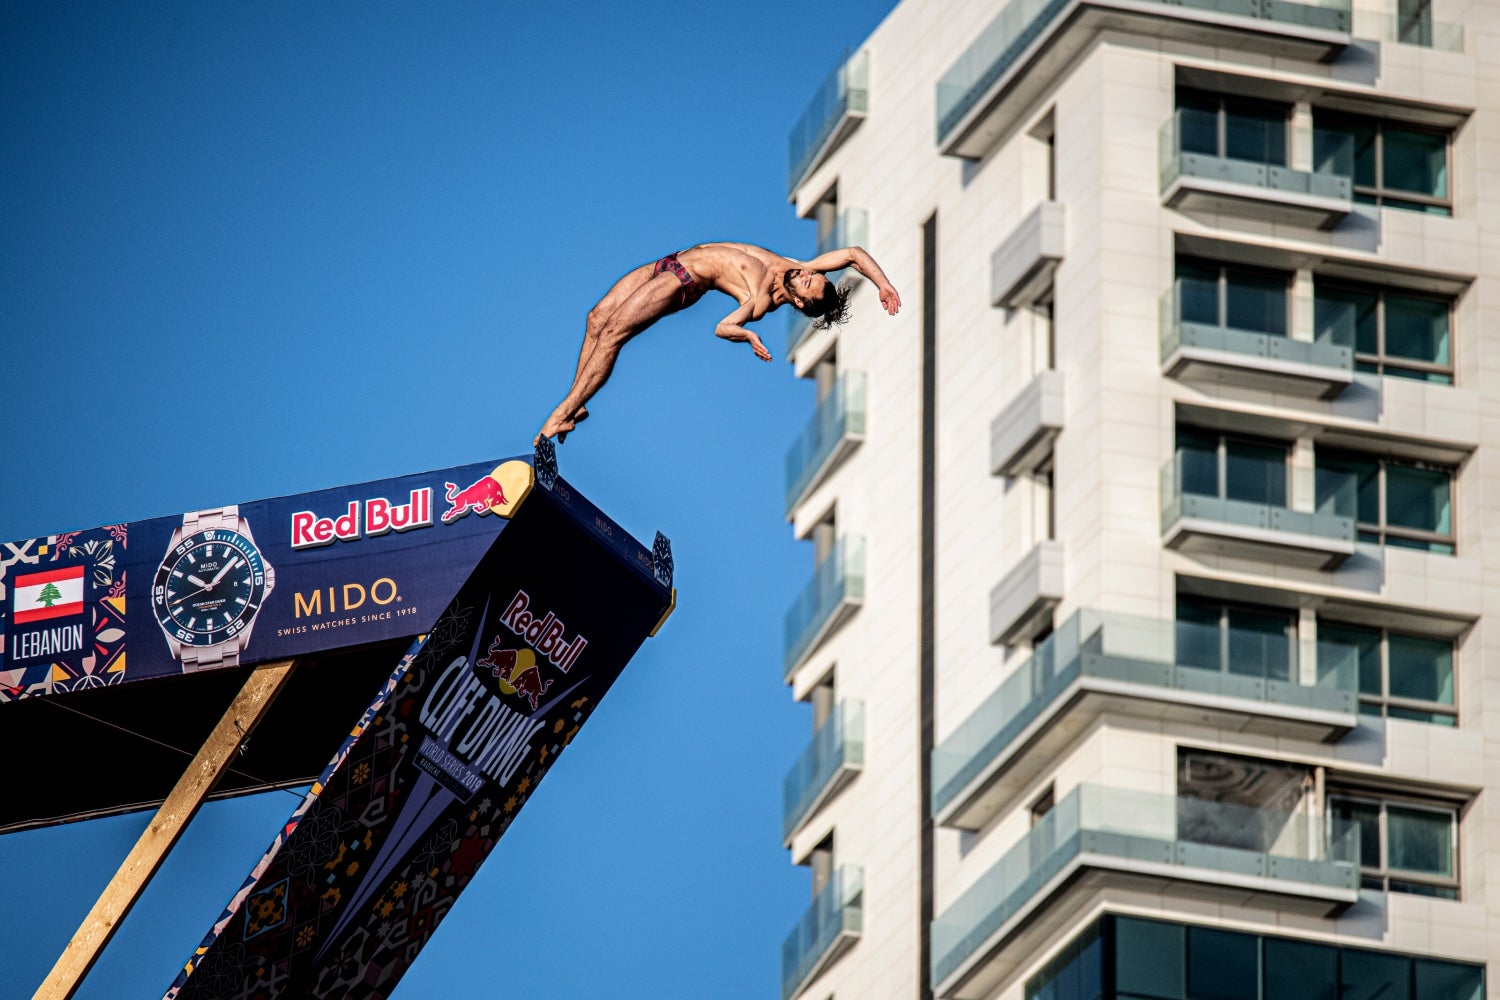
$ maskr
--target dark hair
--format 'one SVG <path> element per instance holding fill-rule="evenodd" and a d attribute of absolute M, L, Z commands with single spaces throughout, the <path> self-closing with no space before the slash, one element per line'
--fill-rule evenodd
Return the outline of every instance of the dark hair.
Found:
<path fill-rule="evenodd" d="M 848 283 L 836 285 L 825 277 L 825 287 L 823 295 L 815 300 L 809 301 L 801 310 L 804 314 L 814 318 L 813 329 L 826 330 L 837 324 L 841 325 L 849 319 L 849 308 L 848 303 L 852 290 L 852 285 Z"/>

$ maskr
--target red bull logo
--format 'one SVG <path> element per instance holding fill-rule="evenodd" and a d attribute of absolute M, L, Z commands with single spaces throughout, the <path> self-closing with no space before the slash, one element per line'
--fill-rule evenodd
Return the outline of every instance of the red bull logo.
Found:
<path fill-rule="evenodd" d="M 450 507 L 441 517 L 443 524 L 449 524 L 467 515 L 471 510 L 483 515 L 488 514 L 493 507 L 505 507 L 508 502 L 500 482 L 491 473 L 461 491 L 453 482 L 445 482 L 445 495 Z"/>
<path fill-rule="evenodd" d="M 571 641 L 565 641 L 566 624 L 550 610 L 540 617 L 528 610 L 532 598 L 523 590 L 519 590 L 502 614 L 501 622 L 538 651 L 563 672 L 567 674 L 589 642 L 579 633 Z"/>
<path fill-rule="evenodd" d="M 492 643 L 486 656 L 477 661 L 476 666 L 488 669 L 497 680 L 502 693 L 524 697 L 529 703 L 533 711 L 538 711 L 538 701 L 552 685 L 552 681 L 543 679 L 538 667 L 535 654 L 529 648 L 509 649 L 501 648 L 503 640 L 498 636 Z"/>

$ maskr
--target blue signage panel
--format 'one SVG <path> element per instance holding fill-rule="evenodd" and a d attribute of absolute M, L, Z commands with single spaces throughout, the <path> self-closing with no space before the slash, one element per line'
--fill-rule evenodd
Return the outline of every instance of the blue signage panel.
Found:
<path fill-rule="evenodd" d="M 465 466 L 297 495 L 0 544 L 0 702 L 270 660 L 427 632 L 534 484 L 530 457 Z M 578 519 L 599 520 L 598 533 L 618 532 L 622 554 L 650 567 L 650 553 L 578 496 Z M 553 486 L 564 503 L 572 490 L 559 479 Z"/>

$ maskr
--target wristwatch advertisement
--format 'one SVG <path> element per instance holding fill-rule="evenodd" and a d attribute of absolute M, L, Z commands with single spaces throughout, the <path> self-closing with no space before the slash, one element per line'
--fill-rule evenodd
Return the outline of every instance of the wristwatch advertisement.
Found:
<path fill-rule="evenodd" d="M 153 583 L 152 608 L 172 653 L 187 673 L 211 667 L 236 666 L 249 642 L 257 613 L 276 585 L 274 571 L 255 544 L 249 524 L 240 514 L 237 505 L 185 514 L 182 525 L 173 533 Z"/>
<path fill-rule="evenodd" d="M 0 702 L 285 659 L 419 635 L 429 630 L 482 556 L 525 502 L 534 484 L 534 466 L 525 458 L 512 458 L 70 532 L 0 544 Z M 653 554 L 558 477 L 548 491 L 589 529 L 593 538 L 649 576 Z"/>

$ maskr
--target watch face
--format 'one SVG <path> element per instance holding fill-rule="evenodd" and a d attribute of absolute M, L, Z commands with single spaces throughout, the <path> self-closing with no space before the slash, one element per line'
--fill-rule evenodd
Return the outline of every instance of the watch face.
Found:
<path fill-rule="evenodd" d="M 156 617 L 166 632 L 182 643 L 194 647 L 213 646 L 224 642 L 243 631 L 251 623 L 266 593 L 266 569 L 259 552 L 250 540 L 233 530 L 210 529 L 187 536 L 169 552 L 157 572 L 153 588 L 153 605 Z"/>

